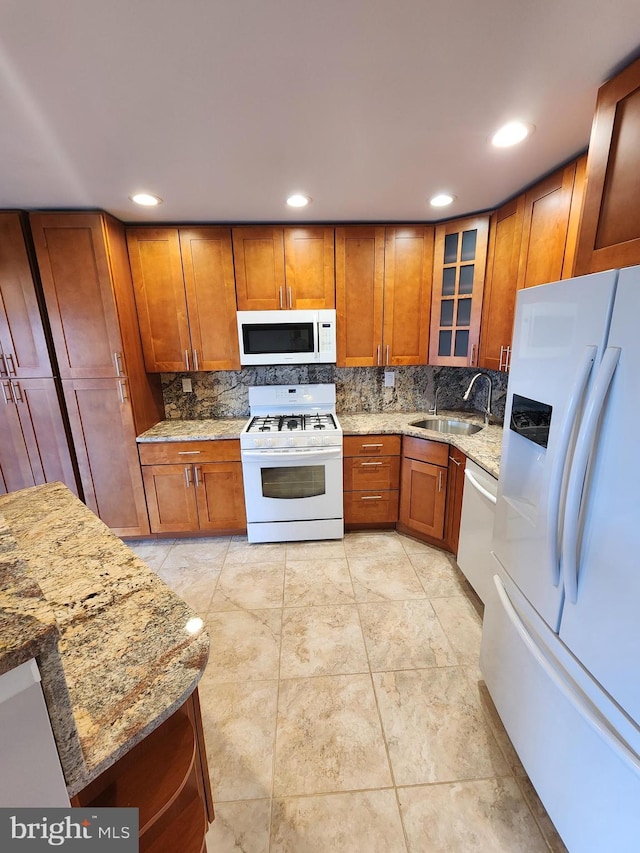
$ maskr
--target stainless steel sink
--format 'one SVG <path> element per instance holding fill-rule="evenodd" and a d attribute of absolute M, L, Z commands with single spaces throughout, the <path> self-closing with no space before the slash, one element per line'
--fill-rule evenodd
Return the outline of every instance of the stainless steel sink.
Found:
<path fill-rule="evenodd" d="M 414 422 L 411 423 L 411 426 L 449 434 L 470 435 L 480 431 L 483 427 L 479 425 L 455 419 L 435 417 Z"/>

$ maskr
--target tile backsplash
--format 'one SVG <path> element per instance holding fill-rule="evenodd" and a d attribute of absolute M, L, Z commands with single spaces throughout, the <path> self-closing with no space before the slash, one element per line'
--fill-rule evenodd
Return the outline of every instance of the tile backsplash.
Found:
<path fill-rule="evenodd" d="M 487 383 L 478 379 L 467 403 L 461 398 L 477 369 L 430 366 L 415 366 L 386 368 L 339 368 L 331 365 L 247 367 L 239 371 L 206 372 L 186 374 L 162 374 L 162 386 L 167 419 L 198 419 L 229 417 L 245 417 L 249 415 L 248 388 L 255 385 L 325 383 L 336 384 L 337 413 L 425 411 L 433 404 L 435 389 L 439 388 L 438 409 L 482 412 L 487 398 Z M 492 379 L 493 387 L 491 411 L 497 421 L 503 421 L 508 373 L 483 370 Z M 393 373 L 395 383 L 393 387 L 384 387 L 386 371 Z M 189 377 L 192 382 L 192 391 L 184 393 L 181 379 Z"/>

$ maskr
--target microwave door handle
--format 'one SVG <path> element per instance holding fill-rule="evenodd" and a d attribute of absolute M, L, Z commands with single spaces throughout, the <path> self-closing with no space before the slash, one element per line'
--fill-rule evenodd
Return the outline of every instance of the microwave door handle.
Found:
<path fill-rule="evenodd" d="M 580 522 L 581 510 L 587 497 L 584 493 L 585 479 L 598 435 L 600 420 L 621 352 L 620 347 L 608 347 L 603 356 L 584 415 L 576 443 L 567 489 L 565 520 L 562 547 L 562 565 L 566 594 L 570 603 L 576 604 L 578 591 Z"/>

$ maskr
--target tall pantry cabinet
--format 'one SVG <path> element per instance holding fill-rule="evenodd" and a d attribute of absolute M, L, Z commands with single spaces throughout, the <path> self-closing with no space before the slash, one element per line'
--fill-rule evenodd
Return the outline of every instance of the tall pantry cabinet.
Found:
<path fill-rule="evenodd" d="M 78 488 L 59 396 L 59 388 L 49 353 L 30 262 L 23 232 L 21 214 L 17 212 L 1 212 L 0 220 L 0 437 L 0 494 L 55 480 L 62 481 L 78 495 Z"/>
<path fill-rule="evenodd" d="M 148 534 L 149 526 L 135 437 L 163 417 L 159 379 L 145 374 L 123 226 L 104 213 L 32 213 L 30 222 L 53 340 L 86 504 L 119 536 Z"/>

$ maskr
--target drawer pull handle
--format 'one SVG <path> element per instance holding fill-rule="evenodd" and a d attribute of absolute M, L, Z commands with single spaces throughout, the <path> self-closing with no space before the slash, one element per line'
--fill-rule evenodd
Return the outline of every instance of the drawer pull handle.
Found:
<path fill-rule="evenodd" d="M 200 450 L 196 450 L 194 451 L 178 451 L 178 455 L 197 455 L 201 453 L 201 451 Z"/>
<path fill-rule="evenodd" d="M 371 443 L 369 444 L 362 444 L 361 447 L 364 448 L 372 448 L 383 447 L 383 443 Z"/>
<path fill-rule="evenodd" d="M 376 495 L 374 496 L 363 496 L 362 495 L 361 500 L 365 501 L 368 500 L 379 500 L 383 499 L 383 495 Z"/>
<path fill-rule="evenodd" d="M 460 462 L 455 459 L 451 456 L 449 456 L 449 461 L 452 462 L 458 467 L 460 466 Z"/>
<path fill-rule="evenodd" d="M 382 461 L 377 461 L 373 462 L 362 462 L 361 465 L 362 467 L 371 466 L 381 466 L 383 465 Z"/>

